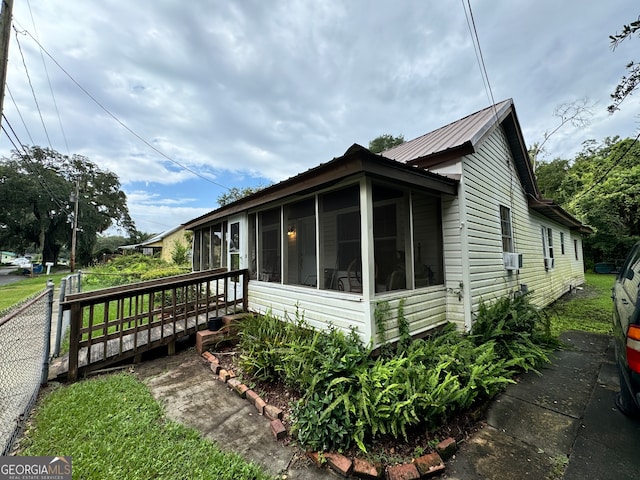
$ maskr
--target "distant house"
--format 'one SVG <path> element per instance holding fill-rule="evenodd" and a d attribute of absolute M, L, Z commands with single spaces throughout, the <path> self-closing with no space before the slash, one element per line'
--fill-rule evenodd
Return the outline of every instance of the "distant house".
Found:
<path fill-rule="evenodd" d="M 17 256 L 14 252 L 2 251 L 0 253 L 0 263 L 9 263 L 16 259 L 18 257 Z"/>
<path fill-rule="evenodd" d="M 156 255 L 160 258 L 168 262 L 172 262 L 173 255 L 177 241 L 191 249 L 191 243 L 187 236 L 187 232 L 182 224 L 160 234 L 156 235 L 145 241 L 138 244 L 119 247 L 119 249 L 125 252 L 130 252 L 132 251 L 142 253 L 146 255 Z"/>
<path fill-rule="evenodd" d="M 532 300 L 541 307 L 550 303 L 572 288 L 584 282 L 582 238 L 592 230 L 550 200 L 541 199 L 512 100 L 506 100 L 378 155 L 354 144 L 344 155 L 188 222 L 184 228 L 193 231 L 193 271 L 225 267 L 250 269 L 249 305 L 254 311 L 293 315 L 297 310 L 312 325 L 321 328 L 329 324 L 344 329 L 355 328 L 364 342 L 377 340 L 375 313 L 384 301 L 390 308 L 386 339 L 398 338 L 396 318 L 400 302 L 414 336 L 447 322 L 454 322 L 462 329 L 470 329 L 480 302 L 520 291 L 532 291 Z"/>

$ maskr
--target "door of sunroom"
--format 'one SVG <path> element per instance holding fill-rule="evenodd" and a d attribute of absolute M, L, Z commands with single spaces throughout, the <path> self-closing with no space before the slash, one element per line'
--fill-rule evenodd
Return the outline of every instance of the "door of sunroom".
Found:
<path fill-rule="evenodd" d="M 238 216 L 230 217 L 228 221 L 228 236 L 227 240 L 228 244 L 227 253 L 228 257 L 227 262 L 230 271 L 239 270 L 247 267 L 247 224 L 246 217 L 242 215 Z M 228 294 L 228 298 L 232 299 L 234 295 L 237 299 L 243 295 L 242 288 L 243 286 L 240 277 L 233 277 Z"/>

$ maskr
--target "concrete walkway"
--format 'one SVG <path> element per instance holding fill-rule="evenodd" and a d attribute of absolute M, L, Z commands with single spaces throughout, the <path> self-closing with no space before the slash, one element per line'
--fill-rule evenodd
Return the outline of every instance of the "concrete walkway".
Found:
<path fill-rule="evenodd" d="M 286 475 L 287 480 L 296 480 L 335 479 L 336 477 L 327 470 L 317 468 L 305 455 L 301 456 L 296 448 L 275 441 L 270 429 L 270 422 L 266 417 L 260 416 L 251 404 L 234 393 L 211 372 L 208 362 L 201 357 L 192 348 L 174 356 L 141 363 L 134 366 L 135 374 L 148 385 L 154 397 L 164 405 L 169 418 L 199 430 L 204 437 L 217 443 L 220 447 L 240 454 L 247 459 L 263 466 L 271 475 Z"/>
<path fill-rule="evenodd" d="M 457 480 L 502 479 L 626 480 L 640 478 L 640 457 L 637 452 L 640 441 L 640 424 L 623 416 L 614 408 L 614 398 L 619 386 L 610 336 L 573 332 L 561 337 L 573 347 L 557 353 L 552 365 L 542 370 L 540 376 L 533 372 L 525 374 L 494 401 L 489 409 L 486 426 L 461 446 L 455 458 L 447 462 L 444 478 Z M 175 356 L 147 362 L 134 366 L 136 373 L 149 387 L 153 395 L 163 403 L 170 418 L 198 429 L 205 437 L 262 465 L 272 474 L 285 474 L 289 480 L 337 478 L 333 473 L 316 467 L 295 448 L 275 441 L 270 431 L 268 418 L 259 416 L 249 402 L 240 398 L 213 375 L 207 364 L 192 348 Z"/>
<path fill-rule="evenodd" d="M 517 384 L 511 386 L 494 401 L 488 412 L 487 426 L 462 446 L 456 458 L 447 464 L 447 478 L 465 480 L 488 479 L 509 479 L 620 480 L 640 478 L 640 424 L 622 415 L 614 406 L 614 398 L 619 386 L 611 337 L 578 332 L 570 332 L 560 337 L 574 348 L 558 352 L 552 365 L 542 370 L 542 376 L 532 373 L 524 374 Z"/>

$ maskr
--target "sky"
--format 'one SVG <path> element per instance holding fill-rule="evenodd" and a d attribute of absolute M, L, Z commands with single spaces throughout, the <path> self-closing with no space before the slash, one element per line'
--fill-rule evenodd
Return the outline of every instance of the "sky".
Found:
<path fill-rule="evenodd" d="M 527 146 L 544 140 L 562 121 L 554 113 L 560 105 L 586 100 L 591 109 L 586 126 L 568 123 L 547 139 L 542 159 L 573 158 L 587 140 L 603 141 L 607 136 L 634 137 L 640 132 L 640 93 L 625 100 L 616 114 L 607 113 L 611 93 L 640 48 L 640 38 L 631 38 L 612 51 L 609 37 L 640 15 L 637 3 L 632 0 L 408 0 L 192 1 L 165 0 L 17 0 L 14 6 L 2 126 L 11 126 L 21 144 L 48 147 L 66 155 L 83 154 L 102 169 L 116 173 L 127 196 L 129 210 L 139 232 L 162 233 L 218 207 L 217 198 L 231 187 L 267 186 L 342 155 L 354 142 L 364 146 L 382 133 L 415 138 L 504 99 L 513 98 Z M 490 87 L 485 88 L 472 36 L 474 23 Z M 0 156 L 9 156 L 13 146 L 5 134 L 0 132 Z"/>

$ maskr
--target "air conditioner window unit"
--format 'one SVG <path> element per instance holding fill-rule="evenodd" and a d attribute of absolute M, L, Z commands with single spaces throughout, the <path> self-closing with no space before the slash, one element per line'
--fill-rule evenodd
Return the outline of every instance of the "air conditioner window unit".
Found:
<path fill-rule="evenodd" d="M 523 264 L 523 257 L 521 253 L 503 252 L 503 256 L 505 269 L 511 271 L 521 269 Z"/>
<path fill-rule="evenodd" d="M 549 257 L 545 257 L 544 260 L 545 269 L 548 270 L 554 268 L 554 260 L 556 259 Z"/>

